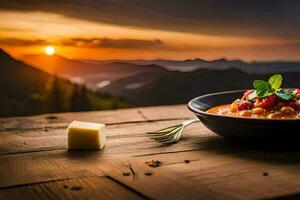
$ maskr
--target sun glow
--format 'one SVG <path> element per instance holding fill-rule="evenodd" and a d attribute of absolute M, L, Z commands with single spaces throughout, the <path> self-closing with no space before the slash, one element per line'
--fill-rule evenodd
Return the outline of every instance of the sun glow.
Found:
<path fill-rule="evenodd" d="M 93 59 L 97 60 L 106 59 L 129 59 L 133 60 L 138 59 L 165 59 L 184 60 L 188 58 L 201 58 L 210 60 L 225 57 L 229 59 L 242 59 L 247 61 L 260 60 L 299 60 L 299 45 L 293 45 L 299 43 L 299 37 L 279 37 L 260 35 L 255 36 L 235 35 L 223 35 L 220 27 L 221 34 L 205 34 L 185 32 L 181 32 L 181 30 L 161 30 L 161 28 L 141 28 L 128 26 L 116 25 L 70 17 L 58 14 L 39 11 L 32 12 L 10 11 L 2 11 L 0 8 L 0 47 L 6 50 L 14 56 L 21 58 L 26 55 L 33 54 L 43 54 L 50 57 L 56 54 L 72 59 Z M 134 40 L 146 40 L 146 47 L 149 41 L 151 45 L 156 38 L 162 42 L 160 46 L 149 46 L 149 48 L 141 48 L 140 44 L 145 44 Z M 106 43 L 104 44 L 96 40 L 98 38 Z M 94 40 L 97 44 L 91 42 Z"/>
<path fill-rule="evenodd" d="M 46 55 L 51 56 L 55 54 L 55 48 L 52 46 L 48 46 L 44 48 L 44 51 Z"/>

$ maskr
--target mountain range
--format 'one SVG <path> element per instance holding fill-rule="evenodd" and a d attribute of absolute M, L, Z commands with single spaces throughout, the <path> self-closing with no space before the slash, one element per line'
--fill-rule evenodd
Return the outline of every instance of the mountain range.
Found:
<path fill-rule="evenodd" d="M 102 109 L 110 109 L 131 106 L 142 106 L 184 103 L 196 96 L 208 93 L 227 90 L 250 88 L 253 80 L 258 79 L 267 79 L 272 73 L 282 73 L 284 77 L 284 87 L 299 87 L 300 73 L 300 62 L 255 62 L 249 63 L 238 60 L 229 60 L 223 59 L 208 61 L 199 59 L 179 61 L 161 60 L 108 60 L 104 61 L 67 59 L 61 56 L 30 55 L 22 57 L 22 61 L 12 57 L 0 48 L 0 116 L 24 115 L 48 112 L 59 112 Z"/>
<path fill-rule="evenodd" d="M 107 82 L 111 83 L 120 79 L 132 76 L 141 73 L 161 72 L 162 73 L 166 72 L 167 70 L 160 66 L 154 64 L 150 64 L 140 65 L 131 63 L 115 61 L 115 62 L 98 61 L 98 62 L 93 61 L 75 60 L 65 58 L 61 56 L 56 55 L 52 56 L 38 55 L 28 55 L 21 58 L 25 61 L 25 62 L 39 69 L 47 72 L 53 74 L 57 74 L 74 82 L 86 84 L 89 88 L 97 89 L 102 88 L 103 82 Z"/>
<path fill-rule="evenodd" d="M 111 95 L 123 98 L 132 105 L 158 105 L 163 104 L 186 103 L 190 98 L 207 93 L 227 90 L 251 88 L 252 81 L 256 79 L 267 79 L 271 74 L 278 73 L 282 73 L 284 77 L 284 87 L 299 87 L 300 73 L 300 62 L 285 62 L 281 61 L 275 62 L 246 62 L 239 60 L 233 60 L 221 59 L 209 61 L 199 59 L 178 61 L 166 60 L 107 60 L 103 61 L 91 60 L 73 60 L 58 56 L 51 57 L 42 55 L 38 56 L 24 56 L 24 61 L 46 71 L 55 69 L 57 74 L 67 77 L 71 80 L 80 82 L 85 84 L 93 90 L 100 91 Z"/>
<path fill-rule="evenodd" d="M 176 60 L 165 60 L 161 59 L 149 60 L 107 60 L 103 61 L 91 60 L 85 60 L 85 62 L 93 63 L 94 64 L 113 63 L 117 62 L 128 63 L 139 65 L 148 65 L 153 64 L 164 68 L 170 71 L 190 72 L 195 71 L 201 69 L 219 70 L 232 69 L 237 69 L 242 71 L 246 73 L 254 73 L 258 74 L 271 73 L 278 73 L 283 71 L 286 72 L 300 72 L 300 61 L 298 62 L 285 61 L 261 62 L 254 61 L 252 62 L 247 62 L 240 60 L 230 60 L 223 58 L 209 61 L 202 59 L 198 59 Z"/>
<path fill-rule="evenodd" d="M 49 112 L 62 112 L 87 110 L 104 109 L 110 109 L 123 107 L 128 105 L 118 99 L 107 95 L 103 95 L 87 89 L 83 86 L 73 84 L 68 80 L 60 78 L 35 67 L 30 66 L 22 61 L 17 60 L 1 49 L 0 50 L 0 116 L 5 116 L 28 115 Z"/>

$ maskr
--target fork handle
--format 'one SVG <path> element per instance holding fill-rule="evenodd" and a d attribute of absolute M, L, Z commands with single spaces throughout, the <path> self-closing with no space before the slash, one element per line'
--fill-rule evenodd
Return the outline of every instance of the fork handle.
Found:
<path fill-rule="evenodd" d="M 197 118 L 194 119 L 188 120 L 187 120 L 183 122 L 182 123 L 183 127 L 185 127 L 193 123 L 201 121 Z"/>

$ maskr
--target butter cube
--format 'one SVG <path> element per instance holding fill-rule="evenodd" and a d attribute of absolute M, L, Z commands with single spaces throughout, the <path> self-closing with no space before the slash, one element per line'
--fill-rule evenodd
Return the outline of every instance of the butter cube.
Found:
<path fill-rule="evenodd" d="M 106 140 L 105 131 L 105 124 L 96 123 L 73 121 L 68 127 L 67 131 L 68 145 L 68 149 L 102 149 L 104 146 Z"/>

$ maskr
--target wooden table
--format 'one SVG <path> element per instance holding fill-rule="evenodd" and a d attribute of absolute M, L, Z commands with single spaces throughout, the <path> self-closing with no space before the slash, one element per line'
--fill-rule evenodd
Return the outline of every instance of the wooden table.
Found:
<path fill-rule="evenodd" d="M 146 132 L 172 125 L 194 117 L 187 109 L 185 105 L 154 107 L 95 112 L 71 113 L 42 115 L 30 117 L 6 118 L 0 119 L 0 199 L 103 199 L 267 199 L 300 199 L 300 153 L 298 149 L 289 149 L 285 148 L 274 150 L 232 144 L 215 135 L 200 123 L 192 125 L 185 130 L 182 139 L 176 144 L 169 146 L 162 146 L 148 138 Z M 68 151 L 66 147 L 66 127 L 73 120 L 100 122 L 107 124 L 107 143 L 103 151 Z M 146 163 L 153 160 L 161 162 L 159 166 L 150 166 Z"/>

